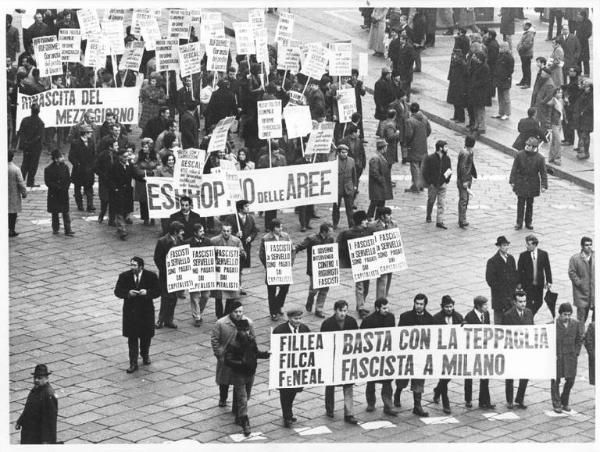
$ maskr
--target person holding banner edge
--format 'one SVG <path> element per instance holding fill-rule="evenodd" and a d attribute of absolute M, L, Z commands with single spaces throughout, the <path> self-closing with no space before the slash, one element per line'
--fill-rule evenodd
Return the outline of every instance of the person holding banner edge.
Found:
<path fill-rule="evenodd" d="M 210 295 L 210 290 L 190 291 L 189 293 L 190 297 L 190 305 L 195 327 L 200 327 L 203 321 L 202 316 Z M 191 248 L 196 248 L 213 246 L 210 240 L 204 236 L 204 226 L 200 223 L 194 223 L 193 228 L 194 233 L 192 237 L 183 242 L 189 244 Z"/>

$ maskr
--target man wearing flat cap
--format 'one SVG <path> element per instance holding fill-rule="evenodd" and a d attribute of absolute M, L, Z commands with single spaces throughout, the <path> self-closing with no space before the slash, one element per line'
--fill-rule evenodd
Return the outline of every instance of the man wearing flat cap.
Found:
<path fill-rule="evenodd" d="M 517 217 L 515 226 L 515 230 L 522 229 L 523 224 L 524 219 L 526 229 L 533 230 L 532 218 L 534 197 L 540 196 L 540 191 L 543 192 L 548 189 L 548 182 L 544 156 L 538 152 L 539 141 L 534 137 L 529 137 L 526 142 L 524 150 L 518 152 L 514 159 L 509 181 L 510 184 L 518 198 L 517 207 Z"/>
<path fill-rule="evenodd" d="M 487 261 L 486 272 L 486 281 L 491 289 L 492 308 L 494 313 L 494 324 L 501 324 L 504 312 L 511 308 L 513 296 L 519 280 L 516 264 L 514 257 L 508 253 L 510 243 L 505 236 L 499 236 L 495 244 L 498 248 L 497 253 Z"/>
<path fill-rule="evenodd" d="M 309 327 L 303 323 L 301 321 L 303 313 L 301 309 L 291 309 L 287 311 L 288 321 L 279 325 L 273 330 L 273 334 L 293 334 L 310 332 Z M 282 410 L 284 425 L 286 428 L 290 428 L 298 420 L 293 415 L 292 406 L 297 393 L 303 391 L 303 387 L 298 387 L 296 388 L 283 388 L 279 389 L 280 393 L 280 401 Z"/>
<path fill-rule="evenodd" d="M 16 422 L 15 428 L 21 431 L 21 444 L 56 444 L 58 403 L 53 389 L 49 383 L 48 377 L 51 373 L 45 364 L 38 364 L 32 374 L 34 385 L 27 398 L 23 412 Z"/>
<path fill-rule="evenodd" d="M 370 204 L 367 213 L 368 218 L 373 218 L 377 209 L 385 207 L 385 201 L 393 199 L 391 176 L 391 165 L 387 160 L 385 156 L 387 152 L 387 142 L 383 139 L 376 140 L 377 154 L 369 160 L 369 194 Z"/>
<path fill-rule="evenodd" d="M 355 194 L 358 187 L 358 179 L 355 164 L 355 160 L 349 156 L 349 147 L 345 144 L 340 144 L 337 149 L 338 155 L 338 202 L 333 204 L 332 220 L 334 228 L 337 228 L 340 218 L 340 206 L 343 199 L 349 228 L 352 227 L 352 216 Z"/>

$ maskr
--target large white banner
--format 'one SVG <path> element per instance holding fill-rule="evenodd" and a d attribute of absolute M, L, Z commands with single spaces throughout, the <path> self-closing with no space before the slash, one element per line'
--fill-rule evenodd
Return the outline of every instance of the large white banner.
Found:
<path fill-rule="evenodd" d="M 294 106 L 289 104 L 284 108 L 283 115 L 286 124 L 287 136 L 289 139 L 307 136 L 312 130 L 312 121 L 309 106 L 300 105 Z"/>
<path fill-rule="evenodd" d="M 293 246 L 291 242 L 287 241 L 264 241 L 266 262 L 266 275 L 267 285 L 282 285 L 293 284 L 292 259 L 292 252 Z"/>
<path fill-rule="evenodd" d="M 467 325 L 440 325 L 367 329 L 317 333 L 271 334 L 269 381 L 269 388 L 299 387 L 348 384 L 382 380 L 419 378 L 417 379 L 534 379 L 547 380 L 556 377 L 556 328 L 554 324 L 526 326 Z"/>
<path fill-rule="evenodd" d="M 329 75 L 334 76 L 350 76 L 352 67 L 352 44 L 350 40 L 345 42 L 340 42 L 330 43 Z"/>
<path fill-rule="evenodd" d="M 33 38 L 32 42 L 33 44 L 35 57 L 40 74 L 40 77 L 48 77 L 63 74 L 61 45 L 59 43 L 56 36 L 45 36 L 43 37 Z"/>
<path fill-rule="evenodd" d="M 199 42 L 190 43 L 178 46 L 179 54 L 180 75 L 184 77 L 201 72 L 201 64 L 202 54 Z"/>
<path fill-rule="evenodd" d="M 60 45 L 62 62 L 72 62 L 79 63 L 81 56 L 81 29 L 73 29 L 61 28 L 58 33 L 58 41 Z"/>
<path fill-rule="evenodd" d="M 125 124 L 137 123 L 139 106 L 139 89 L 135 86 L 125 88 L 80 88 L 54 89 L 30 96 L 19 93 L 17 99 L 17 128 L 23 118 L 30 115 L 31 104 L 35 102 L 40 106 L 40 116 L 46 127 L 65 127 L 74 125 L 82 121 L 84 113 L 88 112 L 92 114 L 95 122 L 100 124 L 104 122 L 106 112 L 110 111 L 116 113 L 118 122 Z"/>
<path fill-rule="evenodd" d="M 166 257 L 167 283 L 167 292 L 171 293 L 174 292 L 193 288 L 196 280 L 195 276 L 192 270 L 191 259 L 190 245 L 181 245 L 170 249 Z"/>
<path fill-rule="evenodd" d="M 312 246 L 312 281 L 314 289 L 325 287 L 340 286 L 339 249 L 338 243 L 332 243 Z"/>
<path fill-rule="evenodd" d="M 256 50 L 254 40 L 254 35 L 251 27 L 249 22 L 233 22 L 234 32 L 235 30 L 236 48 L 236 53 L 239 55 L 246 55 L 255 54 Z"/>
<path fill-rule="evenodd" d="M 257 101 L 259 139 L 269 139 L 282 137 L 283 128 L 282 127 L 282 104 L 280 99 L 275 100 Z"/>
<path fill-rule="evenodd" d="M 179 40 L 176 38 L 168 38 L 170 39 L 158 40 L 156 42 L 156 47 L 155 51 L 156 57 L 156 69 L 158 72 L 171 71 L 175 71 L 179 70 L 179 56 L 178 52 Z"/>

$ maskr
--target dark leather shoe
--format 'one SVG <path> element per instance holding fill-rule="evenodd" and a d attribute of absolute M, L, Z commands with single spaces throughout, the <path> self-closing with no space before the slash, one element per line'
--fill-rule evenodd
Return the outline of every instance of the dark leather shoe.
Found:
<path fill-rule="evenodd" d="M 296 423 L 297 422 L 297 418 L 293 416 L 292 415 L 291 421 L 292 423 Z"/>
<path fill-rule="evenodd" d="M 484 403 L 480 403 L 479 406 L 480 409 L 495 409 L 496 406 L 495 405 L 490 403 L 488 404 Z"/>
<path fill-rule="evenodd" d="M 345 416 L 344 419 L 345 422 L 349 424 L 355 425 L 358 424 L 358 420 L 353 416 Z"/>
<path fill-rule="evenodd" d="M 426 221 L 427 223 L 431 223 L 432 222 L 431 217 L 426 217 Z"/>
<path fill-rule="evenodd" d="M 325 314 L 321 311 L 316 311 L 315 314 L 315 316 L 321 318 L 325 318 Z"/>
<path fill-rule="evenodd" d="M 69 230 L 70 231 L 66 231 L 65 234 L 67 236 L 71 236 L 71 237 L 75 235 L 75 233 L 73 231 Z"/>
<path fill-rule="evenodd" d="M 522 409 L 527 409 L 527 406 L 522 402 L 517 402 L 516 405 L 517 408 Z"/>
<path fill-rule="evenodd" d="M 420 417 L 428 417 L 429 415 L 429 413 L 424 411 L 421 407 L 417 408 L 413 408 L 412 413 Z"/>
<path fill-rule="evenodd" d="M 447 227 L 442 223 L 436 223 L 436 227 L 439 228 L 443 229 L 447 229 Z"/>
<path fill-rule="evenodd" d="M 332 412 L 327 411 L 326 414 L 329 418 L 334 418 L 334 413 Z"/>
<path fill-rule="evenodd" d="M 470 409 L 470 408 L 474 407 L 473 406 L 472 402 L 465 402 L 465 407 Z M 480 406 L 481 408 L 481 405 Z"/>
<path fill-rule="evenodd" d="M 162 329 L 164 324 L 162 321 L 158 321 L 155 326 L 156 329 Z"/>
<path fill-rule="evenodd" d="M 132 363 L 128 369 L 125 371 L 129 374 L 130 374 L 138 370 L 138 366 L 139 365 Z"/>
<path fill-rule="evenodd" d="M 9 237 L 15 237 L 19 235 L 19 233 L 15 231 L 9 231 Z"/>
<path fill-rule="evenodd" d="M 293 424 L 292 420 L 286 419 L 284 419 L 284 427 L 287 428 L 291 428 Z"/>
<path fill-rule="evenodd" d="M 393 398 L 394 405 L 395 407 L 400 408 L 401 406 L 400 396 L 400 392 L 395 392 L 394 395 L 394 400 Z"/>
<path fill-rule="evenodd" d="M 560 414 L 562 413 L 562 409 L 559 407 L 554 407 L 553 409 L 555 413 Z"/>
<path fill-rule="evenodd" d="M 562 408 L 563 411 L 570 412 L 571 410 L 570 406 L 568 405 L 563 405 Z"/>
<path fill-rule="evenodd" d="M 247 292 L 245 290 L 241 289 L 240 289 L 239 293 L 242 297 L 243 296 L 247 295 Z"/>
<path fill-rule="evenodd" d="M 375 410 L 375 406 L 373 405 L 368 405 L 366 409 L 367 412 L 374 412 Z"/>
<path fill-rule="evenodd" d="M 144 356 L 142 357 L 143 363 L 144 365 L 148 365 L 151 364 L 151 358 L 150 360 L 149 356 Z"/>
<path fill-rule="evenodd" d="M 125 218 L 125 223 L 129 225 L 133 224 L 133 221 L 131 219 L 127 218 L 126 220 Z"/>
<path fill-rule="evenodd" d="M 396 410 L 388 409 L 384 409 L 384 413 L 387 415 L 395 417 L 398 416 L 398 412 Z"/>
<path fill-rule="evenodd" d="M 218 405 L 220 407 L 226 407 L 227 405 L 227 401 L 224 399 L 220 399 Z"/>
<path fill-rule="evenodd" d="M 508 402 L 506 406 L 508 410 L 509 409 L 513 409 L 514 408 L 514 404 L 512 402 Z"/>
<path fill-rule="evenodd" d="M 528 230 L 533 230 L 534 228 L 532 224 L 529 224 L 525 226 Z"/>
<path fill-rule="evenodd" d="M 464 223 L 459 222 L 459 227 L 464 229 L 465 228 L 468 226 L 469 226 L 469 222 L 462 222 Z"/>
<path fill-rule="evenodd" d="M 444 413 L 449 415 L 450 413 L 451 415 L 451 411 L 450 407 L 444 407 L 443 410 Z"/>
<path fill-rule="evenodd" d="M 165 323 L 165 327 L 173 329 L 177 329 L 178 328 L 177 325 L 172 322 L 167 322 L 169 323 Z"/>
<path fill-rule="evenodd" d="M 86 212 L 95 212 L 96 210 L 97 209 L 93 206 L 88 206 L 86 210 L 88 211 Z"/>
<path fill-rule="evenodd" d="M 515 225 L 514 228 L 516 230 L 520 230 L 522 229 L 522 225 Z"/>

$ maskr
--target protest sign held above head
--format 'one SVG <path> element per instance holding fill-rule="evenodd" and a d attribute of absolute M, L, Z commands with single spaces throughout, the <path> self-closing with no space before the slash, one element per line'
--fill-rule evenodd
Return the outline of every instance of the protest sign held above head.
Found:
<path fill-rule="evenodd" d="M 169 15 L 167 31 L 167 37 L 181 39 L 189 39 L 192 20 L 191 11 L 187 9 L 175 9 L 173 10 L 169 10 Z"/>
<path fill-rule="evenodd" d="M 178 46 L 180 71 L 181 76 L 185 77 L 202 71 L 201 64 L 202 55 L 199 41 Z"/>
<path fill-rule="evenodd" d="M 235 32 L 236 46 L 236 53 L 239 55 L 246 55 L 255 54 L 256 50 L 254 40 L 254 34 L 249 22 L 233 22 L 233 27 Z"/>
<path fill-rule="evenodd" d="M 248 13 L 248 20 L 252 29 L 254 30 L 259 29 L 265 29 L 265 14 L 264 9 L 251 9 Z"/>
<path fill-rule="evenodd" d="M 288 40 L 292 38 L 295 18 L 294 14 L 281 11 L 282 12 L 278 12 L 279 18 L 275 34 L 275 42 L 279 43 L 283 40 Z"/>
<path fill-rule="evenodd" d="M 265 241 L 266 273 L 267 285 L 272 285 L 293 284 L 293 276 L 292 267 L 293 263 L 292 258 L 292 243 L 289 241 Z"/>
<path fill-rule="evenodd" d="M 110 47 L 109 52 L 112 55 L 120 55 L 124 54 L 125 49 L 124 40 L 124 31 L 123 22 L 115 21 L 102 21 L 101 26 L 103 34 Z"/>
<path fill-rule="evenodd" d="M 312 123 L 309 106 L 301 105 L 294 106 L 288 104 L 283 111 L 283 117 L 285 121 L 288 139 L 303 137 L 312 132 Z"/>
<path fill-rule="evenodd" d="M 278 45 L 277 60 L 277 69 L 280 70 L 288 71 L 293 74 L 297 73 L 300 68 L 300 58 L 301 52 L 300 47 L 294 47 L 280 45 L 282 44 Z"/>
<path fill-rule="evenodd" d="M 220 12 L 202 12 L 201 15 L 202 20 L 201 22 L 199 39 L 201 44 L 207 45 L 210 37 L 225 37 L 223 20 Z"/>
<path fill-rule="evenodd" d="M 162 39 L 161 32 L 157 20 L 154 18 L 150 19 L 139 20 L 141 35 L 145 43 L 146 50 L 151 51 L 155 50 L 156 41 Z"/>
<path fill-rule="evenodd" d="M 173 178 L 177 187 L 181 190 L 186 189 L 199 189 L 203 175 L 203 171 L 206 158 L 206 151 L 201 149 L 192 148 L 184 149 L 176 149 L 176 161 L 173 174 Z"/>
<path fill-rule="evenodd" d="M 257 62 L 269 64 L 268 39 L 268 34 L 266 29 L 262 28 L 263 29 L 254 29 L 254 33 L 256 53 L 256 58 Z"/>
<path fill-rule="evenodd" d="M 228 68 L 227 64 L 229 53 L 229 38 L 210 38 L 208 42 L 206 51 L 207 55 L 207 70 L 219 72 L 227 72 Z"/>
<path fill-rule="evenodd" d="M 282 137 L 282 113 L 281 106 L 282 104 L 280 99 L 276 100 L 257 101 L 258 125 L 259 137 L 261 139 L 269 139 Z"/>
<path fill-rule="evenodd" d="M 88 67 L 92 67 L 95 69 L 101 68 L 105 66 L 106 56 L 103 46 L 103 40 L 101 35 L 90 35 L 87 39 L 87 43 L 83 61 L 83 66 Z"/>
<path fill-rule="evenodd" d="M 208 145 L 208 154 L 217 151 L 222 150 L 226 148 L 227 138 L 228 132 L 235 119 L 234 115 L 222 119 L 218 122 L 213 131 Z"/>
<path fill-rule="evenodd" d="M 337 242 L 329 244 L 315 245 L 312 249 L 312 280 L 314 289 L 325 287 L 337 286 L 340 285 L 339 250 Z"/>
<path fill-rule="evenodd" d="M 305 150 L 305 154 L 311 154 L 315 153 L 320 154 L 329 154 L 331 151 L 331 146 L 333 142 L 335 123 L 324 121 L 317 124 L 317 127 L 311 130 L 309 139 Z"/>
<path fill-rule="evenodd" d="M 124 22 L 125 16 L 125 9 L 118 9 L 110 8 L 107 15 L 107 20 L 110 21 Z"/>
<path fill-rule="evenodd" d="M 288 91 L 289 101 L 287 105 L 296 105 L 303 106 L 307 105 L 307 101 L 305 96 L 301 93 L 296 91 Z"/>
<path fill-rule="evenodd" d="M 71 62 L 80 63 L 81 59 L 81 29 L 75 29 L 61 28 L 58 33 L 58 41 L 60 45 L 62 62 Z"/>
<path fill-rule="evenodd" d="M 356 100 L 356 96 L 354 88 L 340 88 L 337 91 L 338 100 L 337 98 L 338 106 L 339 117 L 338 121 L 341 123 L 346 123 L 351 122 L 351 118 L 353 113 L 357 112 Z"/>
<path fill-rule="evenodd" d="M 191 289 L 194 287 L 197 278 L 192 271 L 192 265 L 190 245 L 182 245 L 171 248 L 168 252 L 166 258 L 167 284 L 167 292 L 170 293 L 182 290 Z"/>
<path fill-rule="evenodd" d="M 309 77 L 319 80 L 326 71 L 326 67 L 329 59 L 329 53 L 328 49 L 322 46 L 314 46 L 309 49 L 306 57 L 302 64 L 301 73 Z"/>
<path fill-rule="evenodd" d="M 179 70 L 179 61 L 178 46 L 179 40 L 176 38 L 171 38 L 169 39 L 157 40 L 155 52 L 156 56 L 156 71 L 161 72 L 174 70 L 175 71 Z"/>
<path fill-rule="evenodd" d="M 79 25 L 81 31 L 82 39 L 87 39 L 91 36 L 99 34 L 101 32 L 99 20 L 95 9 L 81 9 L 77 11 L 77 17 Z"/>
<path fill-rule="evenodd" d="M 149 20 L 156 19 L 156 17 L 152 11 L 152 10 L 148 8 L 144 8 L 140 9 L 134 7 L 132 15 L 131 34 L 140 37 L 141 35 L 141 25 L 143 21 L 147 21 Z"/>
<path fill-rule="evenodd" d="M 45 36 L 32 39 L 33 47 L 38 69 L 40 73 L 40 77 L 47 77 L 57 75 L 61 75 L 63 72 L 61 46 L 58 41 L 56 36 Z"/>
<path fill-rule="evenodd" d="M 130 41 L 127 45 L 124 53 L 120 61 L 119 70 L 124 70 L 139 71 L 144 51 L 145 41 Z"/>
<path fill-rule="evenodd" d="M 344 42 L 329 43 L 330 54 L 329 65 L 329 76 L 350 76 L 352 67 L 352 44 L 349 40 Z"/>
<path fill-rule="evenodd" d="M 373 237 L 375 238 L 377 254 L 379 261 L 380 273 L 383 274 L 402 271 L 408 268 L 400 231 L 399 228 L 392 228 L 374 232 Z"/>

